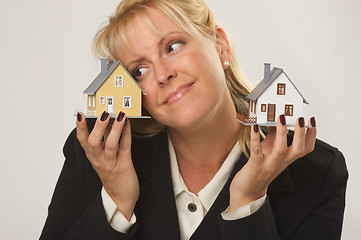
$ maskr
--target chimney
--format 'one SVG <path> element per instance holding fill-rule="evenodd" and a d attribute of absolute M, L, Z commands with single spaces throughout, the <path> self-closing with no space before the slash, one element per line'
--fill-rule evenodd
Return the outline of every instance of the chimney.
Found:
<path fill-rule="evenodd" d="M 101 74 L 104 75 L 105 75 L 108 69 L 108 58 L 104 57 L 106 58 L 101 58 Z"/>
<path fill-rule="evenodd" d="M 268 63 L 264 63 L 264 81 L 268 81 L 270 77 L 270 65 L 272 64 Z"/>

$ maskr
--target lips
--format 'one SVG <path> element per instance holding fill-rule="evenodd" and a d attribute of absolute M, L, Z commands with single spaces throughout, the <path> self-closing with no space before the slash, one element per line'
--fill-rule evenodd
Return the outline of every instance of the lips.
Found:
<path fill-rule="evenodd" d="M 170 104 L 174 102 L 175 102 L 181 98 L 186 94 L 188 93 L 188 92 L 191 88 L 194 83 L 195 82 L 191 82 L 191 83 L 184 84 L 180 86 L 170 93 L 166 98 L 164 102 L 164 104 Z"/>

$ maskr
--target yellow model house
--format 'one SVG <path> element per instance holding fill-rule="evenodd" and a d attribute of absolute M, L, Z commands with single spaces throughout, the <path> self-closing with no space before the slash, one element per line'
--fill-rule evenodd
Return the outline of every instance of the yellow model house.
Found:
<path fill-rule="evenodd" d="M 119 61 L 109 62 L 107 58 L 101 58 L 101 71 L 95 79 L 87 88 L 84 92 L 87 96 L 87 110 L 85 116 L 88 117 L 98 117 L 105 111 L 109 112 L 111 117 L 115 117 L 121 110 L 126 114 L 128 118 L 142 118 L 142 94 L 147 95 Z"/>

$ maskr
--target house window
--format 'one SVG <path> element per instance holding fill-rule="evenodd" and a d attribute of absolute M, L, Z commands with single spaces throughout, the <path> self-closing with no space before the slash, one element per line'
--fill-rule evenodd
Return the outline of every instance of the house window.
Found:
<path fill-rule="evenodd" d="M 100 96 L 100 98 L 98 99 L 100 99 L 99 103 L 101 104 L 105 104 L 105 97 L 104 96 Z"/>
<path fill-rule="evenodd" d="M 285 116 L 293 116 L 293 105 L 285 105 Z"/>
<path fill-rule="evenodd" d="M 286 84 L 278 83 L 277 86 L 277 95 L 285 95 L 285 90 Z"/>
<path fill-rule="evenodd" d="M 93 107 L 95 107 L 95 96 L 92 97 L 93 101 Z"/>
<path fill-rule="evenodd" d="M 115 87 L 123 87 L 123 76 L 121 75 L 116 75 L 115 78 Z"/>
<path fill-rule="evenodd" d="M 123 107 L 126 108 L 131 108 L 131 96 L 124 96 L 123 99 Z"/>
<path fill-rule="evenodd" d="M 88 106 L 91 107 L 91 97 L 93 97 L 89 95 L 88 98 Z"/>
<path fill-rule="evenodd" d="M 266 112 L 266 104 L 261 104 L 261 112 Z"/>

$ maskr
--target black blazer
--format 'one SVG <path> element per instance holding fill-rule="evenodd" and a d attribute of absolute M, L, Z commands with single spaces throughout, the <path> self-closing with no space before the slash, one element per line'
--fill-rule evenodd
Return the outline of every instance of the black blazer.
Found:
<path fill-rule="evenodd" d="M 224 221 L 219 214 L 229 206 L 229 189 L 230 183 L 234 176 L 247 162 L 247 158 L 242 154 L 235 165 L 230 177 L 209 211 L 190 239 L 195 240 L 223 240 L 260 239 L 321 240 L 340 239 L 345 201 L 345 192 L 348 175 L 344 159 L 339 151 L 323 142 L 317 140 L 315 150 L 311 153 L 293 163 L 270 184 L 265 204 L 255 213 L 245 218 L 233 221 Z M 133 139 L 132 156 L 140 184 L 140 196 L 135 209 L 137 221 L 128 234 L 119 233 L 112 228 L 107 221 L 100 194 L 102 185 L 96 173 L 90 164 L 76 137 L 75 129 L 65 143 L 64 152 L 66 159 L 51 202 L 47 219 L 43 230 L 40 239 L 70 239 L 79 240 L 84 239 L 119 240 L 123 239 L 140 240 L 179 240 L 179 228 L 170 170 L 170 163 L 166 132 L 149 139 Z M 292 141 L 292 135 L 288 140 Z"/>

